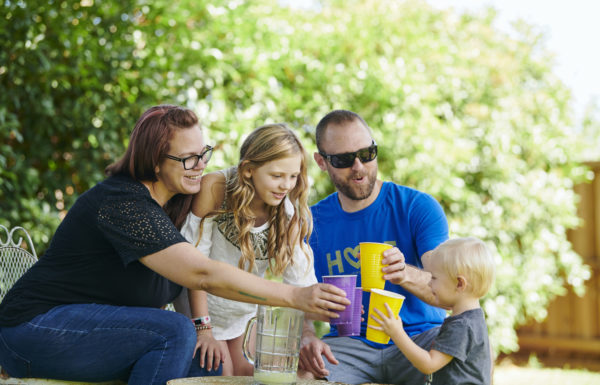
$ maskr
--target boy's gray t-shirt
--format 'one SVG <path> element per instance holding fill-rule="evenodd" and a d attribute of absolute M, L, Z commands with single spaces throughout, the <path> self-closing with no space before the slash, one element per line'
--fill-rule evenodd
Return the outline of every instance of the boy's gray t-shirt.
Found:
<path fill-rule="evenodd" d="M 447 317 L 442 325 L 439 333 L 433 343 L 431 348 L 454 357 L 449 363 L 438 371 L 428 376 L 427 384 L 435 385 L 440 384 L 482 384 L 486 385 L 491 384 L 491 356 L 487 326 L 482 308 L 478 308 L 464 312 L 458 315 Z"/>

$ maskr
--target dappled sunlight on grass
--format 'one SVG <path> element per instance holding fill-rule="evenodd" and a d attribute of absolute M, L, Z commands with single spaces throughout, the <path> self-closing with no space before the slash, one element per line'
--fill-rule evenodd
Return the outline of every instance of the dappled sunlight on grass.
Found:
<path fill-rule="evenodd" d="M 595 385 L 600 384 L 600 373 L 583 370 L 569 369 L 547 368 L 532 366 L 518 366 L 508 362 L 497 364 L 494 370 L 494 385 L 564 385 L 568 384 L 589 385 Z"/>

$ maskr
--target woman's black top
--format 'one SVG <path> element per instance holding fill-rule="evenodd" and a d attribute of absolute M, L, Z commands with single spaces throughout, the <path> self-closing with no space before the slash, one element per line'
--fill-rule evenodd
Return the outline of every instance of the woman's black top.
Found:
<path fill-rule="evenodd" d="M 30 320 L 59 305 L 88 303 L 148 307 L 161 307 L 170 302 L 180 293 L 181 287 L 156 273 L 139 262 L 140 258 L 157 252 L 177 243 L 186 241 L 157 202 L 152 198 L 144 185 L 127 176 L 113 176 L 98 184 L 79 197 L 58 228 L 46 253 L 22 276 L 8 293 L 0 305 L 0 326 L 14 326 Z"/>

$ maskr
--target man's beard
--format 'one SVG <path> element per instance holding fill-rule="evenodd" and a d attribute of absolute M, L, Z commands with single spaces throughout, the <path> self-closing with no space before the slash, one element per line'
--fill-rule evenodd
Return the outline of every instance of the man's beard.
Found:
<path fill-rule="evenodd" d="M 339 192 L 352 200 L 356 200 L 356 201 L 365 199 L 369 197 L 373 191 L 376 181 L 377 168 L 375 168 L 371 173 L 356 173 L 351 175 L 347 178 L 341 178 L 332 173 L 330 173 L 331 180 Z M 358 186 L 353 184 L 350 180 L 357 177 L 365 177 L 369 180 L 367 184 Z"/>

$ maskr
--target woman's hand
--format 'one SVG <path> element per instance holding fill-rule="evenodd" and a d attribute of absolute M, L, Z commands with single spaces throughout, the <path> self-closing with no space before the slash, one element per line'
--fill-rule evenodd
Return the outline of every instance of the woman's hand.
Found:
<path fill-rule="evenodd" d="M 224 362 L 226 353 L 222 344 L 214 338 L 210 329 L 202 330 L 197 331 L 197 341 L 194 354 L 200 354 L 200 360 L 199 358 L 200 367 L 205 368 L 209 371 L 214 370 L 218 370 L 219 366 Z"/>
<path fill-rule="evenodd" d="M 306 287 L 296 287 L 293 294 L 294 298 L 293 306 L 298 309 L 311 314 L 310 317 L 319 320 L 327 322 L 331 318 L 337 318 L 340 316 L 334 310 L 339 311 L 344 310 L 346 306 L 350 305 L 350 301 L 346 297 L 346 293 L 342 290 L 332 285 L 328 284 L 319 283 Z"/>

